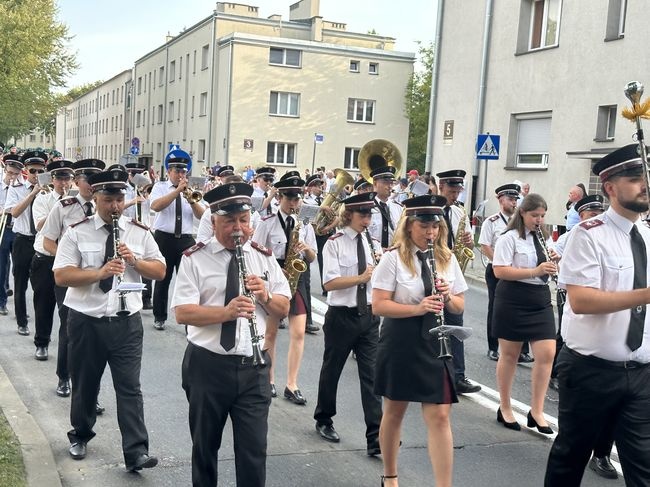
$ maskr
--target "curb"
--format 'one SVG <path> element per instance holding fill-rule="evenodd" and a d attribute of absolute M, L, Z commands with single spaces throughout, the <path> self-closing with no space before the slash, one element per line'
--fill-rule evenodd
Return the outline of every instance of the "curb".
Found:
<path fill-rule="evenodd" d="M 61 482 L 51 448 L 44 434 L 14 388 L 1 365 L 0 367 L 0 408 L 4 413 L 21 446 L 21 451 L 26 473 L 27 485 L 31 487 L 47 486 L 52 487 L 61 487 Z"/>

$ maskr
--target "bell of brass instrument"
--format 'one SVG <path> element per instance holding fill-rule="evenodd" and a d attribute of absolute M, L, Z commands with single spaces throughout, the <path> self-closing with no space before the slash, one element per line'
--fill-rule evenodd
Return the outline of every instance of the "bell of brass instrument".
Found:
<path fill-rule="evenodd" d="M 542 231 L 541 226 L 537 225 L 536 227 L 535 236 L 539 242 L 542 248 L 545 257 L 547 262 L 551 262 L 552 261 L 546 242 L 544 235 Z M 564 305 L 566 298 L 566 290 L 559 287 L 558 284 L 558 277 L 557 273 L 550 275 L 551 280 L 554 282 L 558 291 L 558 305 Z"/>
<path fill-rule="evenodd" d="M 345 186 L 354 184 L 354 179 L 349 173 L 342 169 L 334 169 L 335 180 L 321 204 L 321 208 L 331 208 L 331 212 L 320 211 L 317 215 L 313 222 L 315 233 L 320 236 L 324 235 L 324 229 L 332 224 L 333 219 L 338 212 L 342 199 L 344 199 L 344 190 Z"/>
<path fill-rule="evenodd" d="M 467 217 L 467 213 L 464 207 L 460 205 L 457 205 L 464 211 L 458 225 L 457 231 L 455 237 L 452 252 L 456 257 L 462 272 L 464 274 L 468 263 L 475 258 L 473 250 L 466 246 L 463 242 L 463 234 L 464 236 Z M 453 231 L 450 227 L 449 232 Z"/>
<path fill-rule="evenodd" d="M 247 289 L 246 284 L 248 273 L 244 257 L 242 246 L 242 241 L 243 233 L 237 232 L 232 234 L 235 244 L 235 253 L 237 261 L 239 278 L 240 289 L 244 290 L 244 296 L 248 297 L 255 306 L 256 300 L 254 294 Z M 266 363 L 261 350 L 261 341 L 264 337 L 264 335 L 259 334 L 257 326 L 255 313 L 254 312 L 248 320 L 250 334 L 253 354 L 253 366 L 257 368 L 265 367 Z"/>
<path fill-rule="evenodd" d="M 375 139 L 366 143 L 359 152 L 358 161 L 359 170 L 364 179 L 371 183 L 373 182 L 370 173 L 377 168 L 385 166 L 390 166 L 395 167 L 397 174 L 400 174 L 403 164 L 401 153 L 395 145 L 388 141 L 383 139 Z"/>
<path fill-rule="evenodd" d="M 296 249 L 299 241 L 299 232 L 302 227 L 302 222 L 300 222 L 294 214 L 288 216 L 295 219 L 295 225 L 290 235 L 288 248 L 284 264 L 283 271 L 288 280 L 292 297 L 294 296 L 297 290 L 298 281 L 301 274 L 307 270 L 307 265 L 304 260 L 300 257 L 299 253 Z"/>
<path fill-rule="evenodd" d="M 636 140 L 638 143 L 637 152 L 640 156 L 644 166 L 644 175 L 646 187 L 650 189 L 650 161 L 648 161 L 648 149 L 645 143 L 644 132 L 641 123 L 641 119 L 646 119 L 650 118 L 650 99 L 646 98 L 643 102 L 641 101 L 644 90 L 643 83 L 636 81 L 631 81 L 626 86 L 624 90 L 625 96 L 629 99 L 632 104 L 632 109 L 626 108 L 622 110 L 622 116 L 636 124 Z"/>
<path fill-rule="evenodd" d="M 191 204 L 197 203 L 203 199 L 203 193 L 197 189 L 187 188 L 183 191 L 183 195 L 187 201 Z"/>
<path fill-rule="evenodd" d="M 119 221 L 120 215 L 114 212 L 111 216 L 112 221 L 113 241 L 113 259 L 117 259 L 121 258 L 118 248 L 120 243 L 120 238 Z M 125 316 L 129 314 L 126 302 L 126 292 L 118 290 L 119 306 L 117 313 L 118 316 Z M 123 279 L 123 273 L 117 276 L 118 285 L 122 283 Z"/>

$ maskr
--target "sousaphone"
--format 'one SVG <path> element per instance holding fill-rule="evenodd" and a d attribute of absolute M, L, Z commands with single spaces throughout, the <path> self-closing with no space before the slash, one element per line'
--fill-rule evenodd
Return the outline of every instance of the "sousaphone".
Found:
<path fill-rule="evenodd" d="M 390 166 L 395 167 L 397 176 L 401 173 L 403 162 L 401 154 L 397 146 L 386 140 L 382 139 L 375 139 L 366 143 L 359 152 L 358 161 L 359 170 L 364 179 L 372 184 L 373 180 L 369 173 L 376 169 L 385 166 Z"/>

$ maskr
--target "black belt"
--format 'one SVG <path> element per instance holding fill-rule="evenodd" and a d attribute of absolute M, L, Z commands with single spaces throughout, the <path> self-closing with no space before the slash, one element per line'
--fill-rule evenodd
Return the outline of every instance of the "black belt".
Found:
<path fill-rule="evenodd" d="M 40 259 L 49 259 L 54 260 L 55 256 L 46 255 L 46 254 L 36 251 L 35 252 L 35 256 Z"/>
<path fill-rule="evenodd" d="M 356 315 L 358 314 L 358 307 L 334 306 L 329 306 L 329 309 L 334 310 L 332 311 L 344 312 Z M 372 307 L 371 305 L 367 305 L 367 309 L 368 313 L 372 314 Z"/>
<path fill-rule="evenodd" d="M 20 238 L 19 237 L 26 239 L 33 240 L 35 239 L 35 236 L 20 234 L 22 233 L 16 233 L 16 238 Z"/>
<path fill-rule="evenodd" d="M 156 230 L 155 233 L 159 233 L 172 238 L 190 238 L 194 235 L 190 234 L 182 234 L 178 237 L 176 237 L 174 233 L 165 232 L 160 230 Z"/>
<path fill-rule="evenodd" d="M 644 368 L 650 365 L 650 363 L 645 363 L 634 361 L 612 361 L 603 359 L 593 356 L 584 355 L 566 346 L 564 348 L 571 354 L 586 361 L 595 366 L 603 368 L 613 368 L 636 369 Z"/>
<path fill-rule="evenodd" d="M 134 313 L 130 315 L 120 316 L 113 316 L 101 317 L 97 318 L 72 309 L 70 310 L 79 314 L 83 315 L 83 319 L 90 322 L 99 323 L 108 323 L 123 322 L 127 321 L 138 314 L 138 312 Z"/>

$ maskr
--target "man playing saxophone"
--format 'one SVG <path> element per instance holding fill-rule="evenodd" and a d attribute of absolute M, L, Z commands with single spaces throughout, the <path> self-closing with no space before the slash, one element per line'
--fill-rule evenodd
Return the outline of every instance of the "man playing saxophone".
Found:
<path fill-rule="evenodd" d="M 464 180 L 466 172 L 462 170 L 450 170 L 437 174 L 440 194 L 445 197 L 447 201 L 443 211 L 443 216 L 448 228 L 447 239 L 447 244 L 450 249 L 454 249 L 458 239 L 467 248 L 471 249 L 473 245 L 472 233 L 467 230 L 471 229 L 469 220 L 464 209 L 455 204 L 464 187 Z M 482 387 L 470 382 L 465 375 L 464 347 L 463 342 L 452 336 L 451 341 L 451 349 L 456 377 L 455 376 L 456 390 L 459 394 L 478 392 Z M 453 326 L 463 326 L 463 313 L 452 313 L 445 309 L 445 323 Z M 465 230 L 461 232 L 457 231 L 464 226 Z"/>
<path fill-rule="evenodd" d="M 255 230 L 253 241 L 272 250 L 279 264 L 290 274 L 289 279 L 296 287 L 296 293 L 292 296 L 289 314 L 289 323 L 290 339 L 288 357 L 286 386 L 284 390 L 284 397 L 297 405 L 303 405 L 307 403 L 297 384 L 298 374 L 303 354 L 306 319 L 311 306 L 311 299 L 308 291 L 309 265 L 316 257 L 316 242 L 313 226 L 297 221 L 297 213 L 303 192 L 305 181 L 296 176 L 290 176 L 275 183 L 274 187 L 279 191 L 280 199 L 278 212 L 262 219 Z M 268 320 L 265 340 L 273 361 L 275 354 L 275 341 L 279 319 L 272 318 Z M 271 367 L 270 376 L 272 396 L 276 397 L 273 369 Z M 298 272 L 296 268 L 304 268 L 306 272 Z"/>
<path fill-rule="evenodd" d="M 172 304 L 177 322 L 188 325 L 188 342 L 182 366 L 182 382 L 189 405 L 189 423 L 192 440 L 192 484 L 198 486 L 216 486 L 218 479 L 218 453 L 225 423 L 229 415 L 232 422 L 237 485 L 260 487 L 265 485 L 266 467 L 267 423 L 271 396 L 268 367 L 255 366 L 256 356 L 251 328 L 257 328 L 258 343 L 267 366 L 270 359 L 263 336 L 268 332 L 266 325 L 270 319 L 275 322 L 289 311 L 289 287 L 280 267 L 268 249 L 248 240 L 252 232 L 250 225 L 252 187 L 244 182 L 226 182 L 205 194 L 205 200 L 210 206 L 214 237 L 201 242 L 184 252 L 179 269 Z M 247 273 L 245 279 L 241 274 L 245 271 L 236 254 L 241 250 Z M 244 295 L 247 290 L 254 298 Z M 242 247 L 237 248 L 237 239 Z M 259 276 L 269 276 L 264 280 Z"/>

